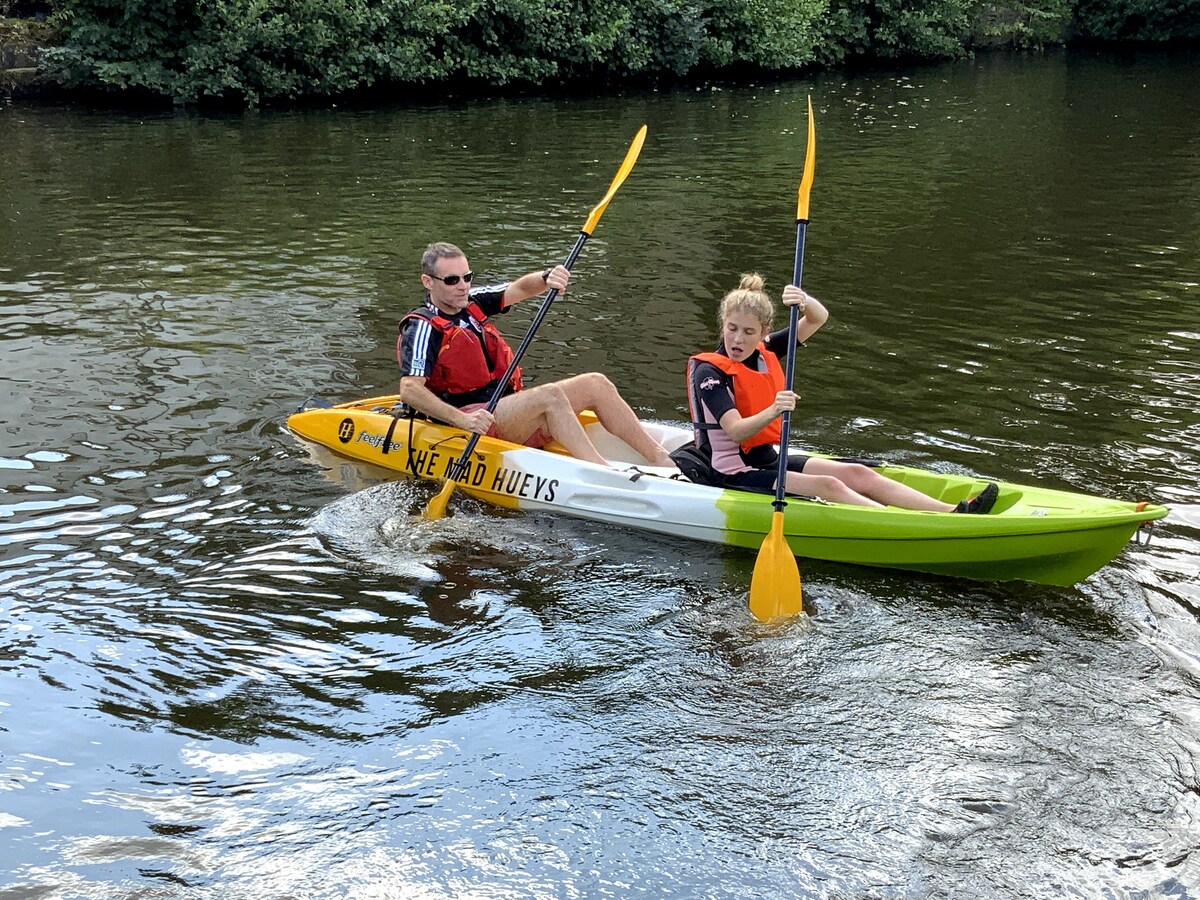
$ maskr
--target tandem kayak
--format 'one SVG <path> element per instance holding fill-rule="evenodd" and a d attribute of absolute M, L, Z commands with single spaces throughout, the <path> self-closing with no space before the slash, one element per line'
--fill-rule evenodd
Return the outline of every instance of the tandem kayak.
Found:
<path fill-rule="evenodd" d="M 796 556 L 991 581 L 1021 580 L 1060 586 L 1075 584 L 1111 561 L 1143 526 L 1168 514 L 1165 506 L 999 482 L 999 498 L 989 515 L 971 515 L 858 506 L 789 497 L 784 520 L 785 538 Z M 577 460 L 554 442 L 539 450 L 487 437 L 481 438 L 455 489 L 506 509 L 558 513 L 590 520 L 737 547 L 758 549 L 771 526 L 773 496 L 696 484 L 645 465 L 645 460 L 585 411 L 580 421 L 611 468 Z M 382 396 L 330 406 L 315 406 L 311 400 L 287 419 L 288 428 L 302 440 L 344 458 L 403 476 L 443 479 L 464 449 L 470 434 L 439 423 L 400 416 L 397 396 Z M 877 469 L 882 474 L 951 504 L 976 495 L 989 480 L 889 464 Z M 642 424 L 665 447 L 672 450 L 691 440 L 691 429 L 647 422 Z"/>

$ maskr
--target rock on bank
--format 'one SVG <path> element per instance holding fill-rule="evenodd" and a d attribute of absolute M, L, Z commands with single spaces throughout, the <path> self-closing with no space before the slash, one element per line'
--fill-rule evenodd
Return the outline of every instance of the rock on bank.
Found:
<path fill-rule="evenodd" d="M 30 20 L 0 18 L 0 97 L 11 97 L 33 92 L 39 84 L 39 61 L 42 47 L 48 38 L 48 30 L 44 23 Z"/>

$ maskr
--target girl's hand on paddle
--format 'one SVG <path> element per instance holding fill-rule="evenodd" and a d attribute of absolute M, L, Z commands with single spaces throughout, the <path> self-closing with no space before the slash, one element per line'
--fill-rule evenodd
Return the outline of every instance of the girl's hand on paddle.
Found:
<path fill-rule="evenodd" d="M 811 299 L 802 289 L 794 285 L 788 285 L 784 287 L 782 294 L 782 300 L 785 306 L 798 306 L 801 314 L 805 312 L 807 304 Z"/>
<path fill-rule="evenodd" d="M 469 431 L 485 436 L 494 423 L 495 419 L 493 414 L 482 408 L 469 413 L 464 414 L 464 420 L 461 427 Z"/>
<path fill-rule="evenodd" d="M 791 391 L 786 390 L 777 393 L 773 407 L 774 411 L 778 414 L 794 411 L 796 404 L 800 396 Z"/>

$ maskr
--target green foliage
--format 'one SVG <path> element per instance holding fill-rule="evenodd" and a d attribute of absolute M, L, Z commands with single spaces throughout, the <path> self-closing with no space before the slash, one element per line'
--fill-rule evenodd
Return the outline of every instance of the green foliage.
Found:
<path fill-rule="evenodd" d="M 977 3 L 972 0 L 929 0 L 920 4 L 902 0 L 831 0 L 821 43 L 821 62 L 832 63 L 855 57 L 898 58 L 932 58 L 961 56 L 965 51 L 965 44 L 976 15 Z"/>
<path fill-rule="evenodd" d="M 988 3 L 981 6 L 975 32 L 976 42 L 1009 46 L 1025 49 L 1040 49 L 1046 46 L 1063 42 L 1072 17 L 1074 5 L 1073 0 L 1030 0 L 1026 2 L 1015 1 L 1004 5 Z"/>
<path fill-rule="evenodd" d="M 42 16 L 50 12 L 49 3 L 44 0 L 0 0 L 0 18 L 9 17 L 26 17 L 30 18 Z"/>
<path fill-rule="evenodd" d="M 858 59 L 941 58 L 958 56 L 980 39 L 1034 47 L 1061 40 L 1078 2 L 1076 32 L 1087 37 L 1152 39 L 1200 35 L 1200 0 L 1014 0 L 1002 4 L 975 0 L 491 0 L 56 0 L 54 20 L 65 40 L 44 58 L 52 75 L 67 85 L 138 91 L 184 103 L 219 100 L 250 104 L 335 95 L 379 85 L 419 87 L 467 80 L 485 86 L 701 75 L 734 66 L 779 70 Z"/>
<path fill-rule="evenodd" d="M 796 68 L 812 64 L 817 58 L 816 44 L 821 38 L 820 21 L 827 11 L 828 0 L 729 0 L 723 3 L 713 3 L 710 19 L 712 27 L 705 63 L 717 67 L 735 64 L 747 64 L 767 69 Z"/>
<path fill-rule="evenodd" d="M 669 72 L 679 75 L 685 74 L 700 64 L 707 29 L 704 6 L 698 3 L 674 0 L 648 0 L 640 3 L 616 3 L 609 7 L 623 25 L 609 52 L 599 62 L 615 58 L 631 73 Z"/>
<path fill-rule="evenodd" d="M 1113 41 L 1122 40 L 1162 42 L 1172 40 L 1200 40 L 1200 0 L 1082 0 L 1077 4 L 1074 30 L 1077 35 L 1084 38 Z"/>
<path fill-rule="evenodd" d="M 46 58 L 56 77 L 68 84 L 139 90 L 185 102 L 209 99 L 237 99 L 247 103 L 341 93 L 382 83 L 419 85 L 459 78 L 494 85 L 598 78 L 616 80 L 630 76 L 684 75 L 744 64 L 770 69 L 800 67 L 814 62 L 828 0 L 61 0 L 56 18 L 68 39 Z"/>
<path fill-rule="evenodd" d="M 140 89 L 181 102 L 232 97 L 247 103 L 341 93 L 370 85 L 381 79 L 421 83 L 453 75 L 466 48 L 448 39 L 471 19 L 471 7 L 434 0 L 81 0 L 60 0 L 56 19 L 68 36 L 63 45 L 47 54 L 47 65 L 66 84 Z"/>

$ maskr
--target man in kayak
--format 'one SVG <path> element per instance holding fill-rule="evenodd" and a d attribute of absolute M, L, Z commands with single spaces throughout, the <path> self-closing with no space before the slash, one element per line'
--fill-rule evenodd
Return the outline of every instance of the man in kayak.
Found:
<path fill-rule="evenodd" d="M 536 447 L 556 438 L 577 459 L 607 465 L 579 422 L 576 413 L 591 408 L 608 431 L 626 442 L 652 465 L 675 467 L 666 450 L 643 429 L 636 415 L 603 373 L 589 373 L 523 390 L 519 368 L 515 371 L 493 414 L 485 408 L 512 359 L 512 349 L 489 318 L 550 289 L 565 291 L 571 274 L 563 265 L 529 273 L 509 283 L 487 287 L 471 287 L 473 276 L 466 255 L 454 244 L 440 242 L 428 245 L 421 259 L 421 280 L 426 292 L 423 304 L 401 319 L 396 351 L 401 371 L 399 392 L 402 403 L 431 418 L 462 429 Z"/>
<path fill-rule="evenodd" d="M 781 436 L 780 415 L 794 410 L 799 396 L 788 388 L 779 359 L 786 356 L 788 331 L 769 332 L 775 309 L 759 274 L 745 274 L 737 288 L 724 295 L 719 308 L 721 335 L 717 351 L 693 355 L 688 362 L 688 390 L 696 444 L 710 455 L 714 481 L 725 487 L 774 493 L 777 482 L 778 453 L 775 448 Z M 828 501 L 869 506 L 893 506 L 905 509 L 984 514 L 990 511 L 998 496 L 998 485 L 988 484 L 977 497 L 954 504 L 935 499 L 861 464 L 789 453 L 785 489 L 788 493 L 815 496 Z M 795 337 L 800 346 L 826 322 L 829 313 L 821 302 L 794 285 L 785 286 L 782 297 L 785 306 L 798 306 L 801 314 Z"/>

